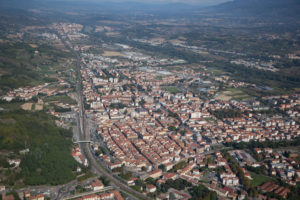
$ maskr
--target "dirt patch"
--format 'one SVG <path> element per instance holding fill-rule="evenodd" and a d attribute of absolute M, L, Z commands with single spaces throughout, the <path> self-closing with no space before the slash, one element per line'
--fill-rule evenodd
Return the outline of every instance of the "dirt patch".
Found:
<path fill-rule="evenodd" d="M 120 35 L 120 32 L 107 32 L 106 35 L 109 36 L 115 36 Z"/>
<path fill-rule="evenodd" d="M 152 38 L 151 41 L 156 42 L 164 42 L 166 40 L 163 38 Z"/>
<path fill-rule="evenodd" d="M 240 90 L 226 90 L 228 91 L 224 91 L 219 94 L 216 98 L 216 99 L 221 100 L 227 101 L 232 99 L 241 100 L 250 99 L 251 97 Z"/>
<path fill-rule="evenodd" d="M 24 110 L 31 110 L 32 108 L 33 103 L 26 103 L 22 105 L 21 104 L 21 108 Z"/>
<path fill-rule="evenodd" d="M 178 43 L 183 44 L 186 42 L 178 39 L 174 39 L 169 41 L 173 43 Z"/>
<path fill-rule="evenodd" d="M 226 91 L 224 92 L 223 92 L 215 98 L 218 100 L 227 101 L 228 101 L 232 99 L 231 93 L 232 94 L 230 91 Z"/>
<path fill-rule="evenodd" d="M 110 57 L 122 56 L 124 55 L 119 52 L 109 51 L 105 51 L 103 54 L 103 56 Z"/>
<path fill-rule="evenodd" d="M 33 48 L 37 48 L 39 46 L 35 44 L 29 44 L 29 46 Z"/>
<path fill-rule="evenodd" d="M 106 29 L 102 26 L 97 26 L 95 30 L 95 32 L 102 32 Z"/>
<path fill-rule="evenodd" d="M 43 105 L 41 104 L 35 104 L 35 110 L 38 111 L 43 110 Z"/>

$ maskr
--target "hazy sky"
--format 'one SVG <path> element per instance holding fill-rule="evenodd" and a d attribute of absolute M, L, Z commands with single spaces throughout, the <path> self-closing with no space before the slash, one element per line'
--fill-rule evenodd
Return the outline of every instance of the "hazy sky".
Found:
<path fill-rule="evenodd" d="M 156 3 L 170 3 L 172 2 L 179 3 L 177 2 L 182 3 L 198 4 L 205 5 L 213 5 L 229 1 L 233 1 L 231 0 L 109 0 L 110 1 L 117 2 L 139 2 Z M 107 2 L 109 1 L 108 0 L 89 0 L 87 1 L 100 2 Z M 70 1 L 81 1 L 79 0 L 67 0 Z"/>

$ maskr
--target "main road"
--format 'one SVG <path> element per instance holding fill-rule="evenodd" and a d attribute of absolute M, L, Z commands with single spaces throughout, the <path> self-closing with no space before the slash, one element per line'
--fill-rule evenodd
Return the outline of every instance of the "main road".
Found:
<path fill-rule="evenodd" d="M 123 183 L 115 177 L 110 173 L 105 170 L 97 161 L 91 151 L 90 146 L 88 143 L 83 143 L 81 146 L 84 154 L 86 158 L 87 158 L 92 169 L 92 171 L 96 172 L 98 175 L 102 175 L 108 178 L 112 184 L 114 184 L 116 188 L 125 193 L 129 196 L 134 198 L 137 199 L 143 199 L 150 200 L 150 198 L 139 192 L 138 192 L 127 185 Z M 79 112 L 80 121 L 79 138 L 81 140 L 89 140 L 90 136 L 89 131 L 87 131 L 86 123 L 85 112 L 83 97 L 82 85 L 81 68 L 81 58 L 78 52 L 74 50 L 73 46 L 68 46 L 64 40 L 60 37 L 65 46 L 71 50 L 76 57 L 77 79 L 77 88 L 78 98 L 79 102 L 78 103 L 80 111 Z M 70 44 L 72 43 L 69 40 Z"/>

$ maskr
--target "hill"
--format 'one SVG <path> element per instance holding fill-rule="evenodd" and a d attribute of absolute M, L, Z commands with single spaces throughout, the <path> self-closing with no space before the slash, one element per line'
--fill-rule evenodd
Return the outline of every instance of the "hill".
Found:
<path fill-rule="evenodd" d="M 252 17 L 267 20 L 274 20 L 278 21 L 285 20 L 298 20 L 299 22 L 300 16 L 300 1 L 296 0 L 235 0 L 230 2 L 224 3 L 217 6 L 210 7 L 208 10 L 211 12 L 240 17 Z"/>
<path fill-rule="evenodd" d="M 76 167 L 76 163 L 71 155 L 71 151 L 72 141 L 71 143 L 72 132 L 58 127 L 54 124 L 54 118 L 42 112 L 29 112 L 18 110 L 16 111 L 0 112 L 0 149 L 2 154 L 0 156 L 0 166 L 1 170 L 0 175 L 2 178 L 1 183 L 11 186 L 20 184 L 33 185 L 48 184 L 55 185 L 65 183 L 75 178 L 75 173 L 72 172 Z M 6 160 L 5 152 L 16 152 L 13 154 L 9 153 L 9 156 L 16 156 L 16 158 L 21 158 L 21 164 L 20 164 L 22 171 L 9 169 L 10 173 L 4 173 L 8 170 L 3 169 Z M 27 148 L 31 151 L 25 155 L 18 154 L 18 151 L 23 149 Z"/>

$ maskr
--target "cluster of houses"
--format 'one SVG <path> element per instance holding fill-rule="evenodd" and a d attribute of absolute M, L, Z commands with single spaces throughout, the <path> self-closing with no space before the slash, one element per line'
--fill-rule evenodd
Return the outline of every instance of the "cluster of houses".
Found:
<path fill-rule="evenodd" d="M 54 89 L 49 89 L 46 87 L 50 84 L 49 83 L 45 83 L 37 86 L 31 87 L 18 88 L 8 92 L 2 99 L 7 101 L 9 102 L 17 98 L 21 99 L 22 100 L 27 100 L 25 101 L 32 99 L 32 97 L 36 96 L 40 93 L 46 94 L 50 96 L 51 95 L 52 95 L 56 92 L 58 92 Z"/>
<path fill-rule="evenodd" d="M 263 158 L 262 165 L 264 165 L 267 170 L 269 171 L 270 175 L 279 177 L 281 180 L 291 185 L 296 185 L 296 183 L 300 181 L 300 170 L 297 170 L 297 165 L 296 161 L 292 158 L 288 158 L 283 155 L 283 152 L 277 152 L 270 148 L 262 148 L 264 149 L 259 148 L 255 148 L 255 152 L 257 153 L 259 157 Z"/>
<path fill-rule="evenodd" d="M 283 111 L 290 117 L 294 119 L 298 119 L 299 121 L 300 115 L 299 109 L 297 109 L 297 105 L 298 107 L 300 103 L 300 94 L 292 94 L 294 95 L 289 95 L 273 96 L 265 97 L 264 100 L 268 102 L 274 106 L 274 107 L 279 109 Z"/>
<path fill-rule="evenodd" d="M 30 200 L 43 200 L 45 199 L 45 195 L 41 193 L 39 194 L 32 194 L 30 191 L 26 190 L 23 192 L 18 193 L 19 199 Z M 6 195 L 5 191 L 4 193 L 0 194 L 2 198 L 0 199 L 5 200 L 14 200 L 16 199 L 14 195 L 12 194 Z M 0 192 L 4 192 L 2 191 L 0 190 Z"/>
<path fill-rule="evenodd" d="M 130 171 L 136 172 L 141 174 L 139 178 L 144 180 L 149 177 L 157 179 L 159 183 L 163 183 L 170 179 L 182 178 L 194 184 L 198 183 L 201 177 L 201 173 L 193 168 L 205 166 L 202 154 L 209 152 L 211 145 L 229 142 L 248 142 L 252 140 L 262 141 L 269 140 L 288 140 L 300 136 L 299 126 L 293 119 L 285 117 L 279 114 L 269 117 L 259 114 L 260 111 L 266 110 L 270 108 L 258 101 L 241 101 L 203 100 L 191 92 L 181 93 L 172 93 L 165 90 L 164 85 L 169 85 L 179 80 L 184 76 L 191 76 L 191 80 L 195 80 L 199 75 L 191 69 L 183 69 L 179 72 L 172 71 L 163 75 L 150 68 L 132 71 L 130 68 L 118 70 L 105 70 L 87 64 L 88 68 L 82 66 L 81 71 L 83 82 L 83 91 L 86 103 L 90 105 L 90 109 L 86 111 L 97 125 L 97 133 L 113 155 L 100 155 L 101 159 L 110 170 L 124 166 Z M 223 186 L 230 187 L 240 186 L 239 179 L 231 170 L 223 157 L 219 153 L 216 158 L 218 163 L 209 164 L 208 168 L 214 168 L 220 166 L 225 167 L 225 172 L 219 175 L 220 182 Z M 236 110 L 240 111 L 240 116 L 232 118 L 217 118 L 213 113 L 220 110 Z M 158 167 L 163 164 L 167 171 L 173 168 L 177 163 L 188 160 L 188 158 L 192 158 L 184 168 L 179 170 L 175 173 L 163 172 Z M 251 180 L 251 174 L 243 168 L 245 176 Z M 147 187 L 147 193 L 155 190 L 151 185 Z M 134 181 L 130 179 L 128 184 L 134 185 Z M 253 161 L 250 165 L 257 165 Z M 200 72 L 201 75 L 206 72 Z"/>
<path fill-rule="evenodd" d="M 272 192 L 277 195 L 283 198 L 286 198 L 287 196 L 290 191 L 290 189 L 278 185 L 273 182 L 267 182 L 263 184 L 264 185 L 259 186 L 259 190 L 260 190 L 264 193 L 268 193 Z"/>
<path fill-rule="evenodd" d="M 3 100 L 10 102 L 15 99 L 18 99 L 27 101 L 40 94 L 47 96 L 51 96 L 59 94 L 63 94 L 69 92 L 70 90 L 70 84 L 60 78 L 58 78 L 58 84 L 54 84 L 46 83 L 32 87 L 27 86 L 22 88 L 18 88 L 10 91 L 2 97 L 2 101 Z M 57 88 L 62 86 L 66 87 L 64 88 L 66 89 L 58 89 L 60 88 Z"/>
<path fill-rule="evenodd" d="M 85 166 L 88 166 L 88 162 L 86 158 L 82 155 L 81 149 L 77 146 L 78 147 L 73 148 L 72 153 L 73 158 L 79 163 Z M 78 167 L 77 171 L 79 172 L 81 171 Z"/>

